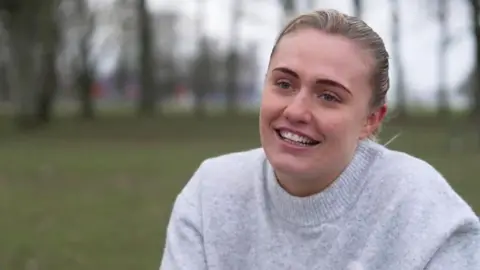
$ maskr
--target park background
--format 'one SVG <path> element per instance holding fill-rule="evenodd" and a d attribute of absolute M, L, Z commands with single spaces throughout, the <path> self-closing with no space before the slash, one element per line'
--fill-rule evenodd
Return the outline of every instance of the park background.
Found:
<path fill-rule="evenodd" d="M 257 116 L 262 84 L 270 52 L 278 31 L 295 14 L 316 8 L 332 8 L 361 17 L 383 36 L 391 56 L 392 88 L 387 97 L 391 110 L 380 138 L 382 143 L 424 159 L 434 165 L 476 212 L 480 214 L 480 83 L 480 8 L 477 0 L 306 0 L 300 1 L 262 0 L 0 0 L 0 232 L 0 269 L 16 270 L 105 269 L 157 269 L 161 258 L 166 227 L 174 198 L 203 159 L 229 152 L 259 147 Z"/>

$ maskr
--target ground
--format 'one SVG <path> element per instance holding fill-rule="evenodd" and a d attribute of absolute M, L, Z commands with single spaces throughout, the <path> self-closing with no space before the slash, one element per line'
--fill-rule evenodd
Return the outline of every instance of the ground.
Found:
<path fill-rule="evenodd" d="M 256 117 L 252 116 L 234 120 L 219 118 L 199 121 L 184 117 L 173 117 L 166 119 L 139 120 L 132 117 L 108 117 L 93 123 L 83 123 L 69 119 L 57 120 L 49 129 L 22 134 L 6 128 L 0 132 L 0 232 L 0 269 L 26 269 L 25 264 L 36 264 L 41 269 L 59 270 L 94 269 L 158 269 L 163 247 L 165 227 L 174 197 L 203 159 L 207 157 L 227 152 L 259 147 Z M 445 176 L 459 193 L 480 213 L 480 179 L 480 152 L 472 143 L 475 136 L 467 125 L 454 129 L 460 138 L 454 147 L 455 151 L 447 151 L 451 134 L 443 123 L 424 120 L 401 123 L 389 123 L 381 136 L 385 142 L 397 134 L 401 134 L 388 146 L 406 151 L 430 162 Z M 8 126 L 4 119 L 1 126 Z"/>

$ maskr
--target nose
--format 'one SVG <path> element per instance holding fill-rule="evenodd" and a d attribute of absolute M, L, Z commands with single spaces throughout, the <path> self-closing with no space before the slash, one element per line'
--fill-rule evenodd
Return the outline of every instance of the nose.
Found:
<path fill-rule="evenodd" d="M 308 97 L 306 95 L 299 93 L 292 99 L 290 104 L 286 107 L 284 111 L 284 115 L 290 122 L 295 123 L 309 123 L 312 118 L 309 101 Z"/>

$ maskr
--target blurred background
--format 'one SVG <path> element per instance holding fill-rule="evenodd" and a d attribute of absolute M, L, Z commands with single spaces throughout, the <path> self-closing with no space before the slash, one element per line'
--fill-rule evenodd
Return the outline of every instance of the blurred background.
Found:
<path fill-rule="evenodd" d="M 420 157 L 433 164 L 479 214 L 480 210 L 480 50 L 479 1 L 471 0 L 229 0 L 0 0 L 0 232 L 0 269 L 38 269 L 157 269 L 161 258 L 166 225 L 174 198 L 203 159 L 214 155 L 258 147 L 257 115 L 263 79 L 276 34 L 291 16 L 315 8 L 332 8 L 361 17 L 383 36 L 392 57 L 392 88 L 387 98 L 391 108 L 380 142 Z"/>

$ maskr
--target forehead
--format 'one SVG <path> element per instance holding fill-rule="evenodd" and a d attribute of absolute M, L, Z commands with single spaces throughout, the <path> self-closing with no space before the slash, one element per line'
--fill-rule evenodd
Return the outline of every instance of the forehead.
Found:
<path fill-rule="evenodd" d="M 351 86 L 359 83 L 359 80 L 367 82 L 369 78 L 371 63 L 371 59 L 365 51 L 352 41 L 339 35 L 333 35 L 314 29 L 302 29 L 286 35 L 280 40 L 271 59 L 270 65 L 270 69 L 282 66 L 290 69 L 294 71 L 304 78 L 320 77 L 337 81 L 350 88 Z"/>

